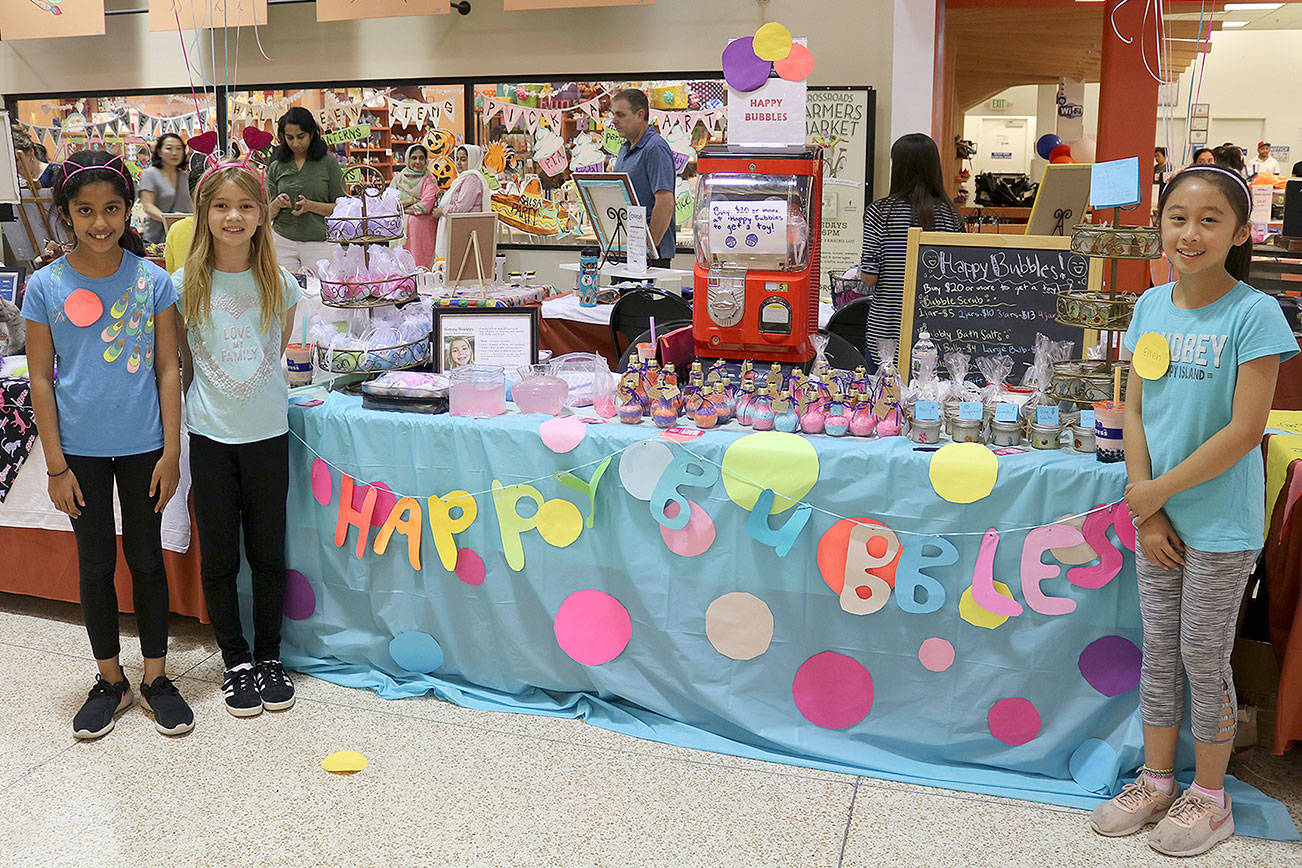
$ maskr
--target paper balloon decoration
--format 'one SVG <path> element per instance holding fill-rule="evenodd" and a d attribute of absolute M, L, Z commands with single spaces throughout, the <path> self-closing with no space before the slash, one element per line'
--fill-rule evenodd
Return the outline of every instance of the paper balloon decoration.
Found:
<path fill-rule="evenodd" d="M 1047 158 L 1052 162 L 1062 157 L 1071 158 L 1072 154 L 1070 146 L 1064 143 L 1059 143 L 1052 148 L 1049 153 Z"/>
<path fill-rule="evenodd" d="M 724 49 L 722 57 L 722 67 L 725 78 L 730 87 L 741 92 L 751 92 L 760 88 L 768 79 L 772 66 L 771 62 L 763 60 L 756 55 L 752 36 L 732 40 Z"/>
<path fill-rule="evenodd" d="M 773 72 L 788 81 L 803 81 L 812 73 L 814 62 L 812 54 L 805 45 L 794 42 L 788 29 L 781 24 L 770 22 L 758 28 L 754 36 L 731 40 L 723 51 L 722 64 L 725 79 L 731 88 L 740 92 L 753 92 L 763 86 Z"/>
<path fill-rule="evenodd" d="M 1036 147 L 1036 152 L 1042 159 L 1051 160 L 1051 151 L 1057 146 L 1063 144 L 1062 139 L 1054 133 L 1048 133 L 1043 135 L 1037 140 Z"/>

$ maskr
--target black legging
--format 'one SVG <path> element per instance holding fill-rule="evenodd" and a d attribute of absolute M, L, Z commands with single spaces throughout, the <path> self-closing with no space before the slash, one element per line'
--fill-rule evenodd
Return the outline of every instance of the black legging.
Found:
<path fill-rule="evenodd" d="M 168 641 L 169 591 L 161 544 L 161 513 L 155 512 L 156 497 L 148 495 L 153 471 L 162 454 L 162 449 L 151 452 L 119 457 L 93 457 L 65 454 L 66 462 L 76 477 L 84 502 L 80 517 L 71 519 L 77 543 L 83 616 L 95 658 L 102 661 L 119 656 L 118 599 L 114 580 L 117 562 L 117 546 L 112 500 L 115 479 L 122 518 L 122 549 L 132 577 L 133 597 L 142 654 L 146 658 L 166 657 Z"/>
<path fill-rule="evenodd" d="M 286 578 L 285 538 L 288 485 L 288 434 L 252 443 L 228 444 L 190 433 L 190 460 L 194 506 L 201 552 L 201 575 L 206 604 L 225 666 L 279 658 Z M 254 641 L 252 658 L 241 622 L 236 580 L 240 569 L 240 538 L 242 527 L 245 553 L 252 572 L 252 588 Z"/>

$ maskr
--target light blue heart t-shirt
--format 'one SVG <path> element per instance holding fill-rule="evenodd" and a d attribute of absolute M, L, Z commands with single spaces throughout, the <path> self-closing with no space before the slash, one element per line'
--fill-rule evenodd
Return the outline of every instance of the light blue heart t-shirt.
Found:
<path fill-rule="evenodd" d="M 1192 310 L 1177 309 L 1172 299 L 1173 283 L 1148 289 L 1139 299 L 1123 342 L 1133 351 L 1141 335 L 1160 334 L 1170 346 L 1170 366 L 1161 378 L 1142 383 L 1142 417 L 1154 478 L 1173 469 L 1231 421 L 1239 365 L 1269 355 L 1279 355 L 1282 362 L 1296 354 L 1300 347 L 1275 299 L 1241 282 L 1213 304 Z M 1265 531 L 1264 463 L 1260 449 L 1254 448 L 1223 474 L 1171 497 L 1163 509 L 1185 546 L 1211 553 L 1260 549 Z"/>
<path fill-rule="evenodd" d="M 282 320 L 273 318 L 268 329 L 263 328 L 259 288 L 252 271 L 232 273 L 213 270 L 211 293 L 211 321 L 201 326 L 190 322 L 185 333 L 193 361 L 193 380 L 186 394 L 186 420 L 189 431 L 226 444 L 252 443 L 287 433 L 288 386 L 281 365 Z M 296 304 L 302 293 L 296 279 L 283 267 L 279 271 L 285 310 Z M 172 279 L 183 300 L 186 293 L 184 267 L 175 272 Z"/>

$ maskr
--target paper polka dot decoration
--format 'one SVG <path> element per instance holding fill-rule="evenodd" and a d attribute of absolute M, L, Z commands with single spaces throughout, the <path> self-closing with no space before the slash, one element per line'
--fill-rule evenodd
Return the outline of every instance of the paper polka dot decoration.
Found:
<path fill-rule="evenodd" d="M 334 752 L 328 756 L 322 761 L 321 766 L 325 771 L 338 774 L 349 774 L 358 772 L 366 768 L 368 761 L 365 756 L 355 751 L 349 750 Z"/>
<path fill-rule="evenodd" d="M 950 502 L 963 504 L 975 502 L 984 498 L 992 492 L 998 476 L 998 458 L 984 445 L 976 443 L 949 443 L 933 454 L 929 466 L 929 479 L 937 495 Z"/>
<path fill-rule="evenodd" d="M 297 570 L 289 569 L 286 573 L 286 584 L 283 611 L 286 618 L 293 620 L 305 620 L 314 614 L 316 606 L 316 595 L 311 585 L 305 575 Z"/>
<path fill-rule="evenodd" d="M 1029 700 L 1022 698 L 1006 698 L 995 702 L 988 713 L 988 724 L 991 734 L 1000 741 L 1013 746 L 1018 746 L 1028 743 L 1039 734 L 1042 722 L 1039 712 Z"/>
<path fill-rule="evenodd" d="M 568 453 L 577 447 L 582 441 L 586 434 L 586 424 L 573 417 L 555 417 L 541 423 L 539 431 L 541 440 L 548 449 L 556 453 Z"/>
<path fill-rule="evenodd" d="M 312 463 L 310 473 L 310 484 L 314 499 L 322 506 L 328 505 L 333 497 L 333 483 L 328 464 L 321 459 L 317 457 Z"/>
<path fill-rule="evenodd" d="M 814 58 L 811 51 L 804 45 L 796 43 L 791 46 L 790 53 L 785 57 L 774 62 L 774 68 L 778 75 L 785 80 L 794 82 L 803 81 L 811 75 L 814 68 Z"/>
<path fill-rule="evenodd" d="M 717 652 L 734 660 L 749 660 L 767 652 L 774 632 L 774 620 L 771 609 L 763 600 L 747 592 L 732 592 L 716 598 L 707 609 L 705 617 L 707 638 Z"/>
<path fill-rule="evenodd" d="M 483 559 L 479 554 L 472 550 L 463 548 L 458 551 L 454 572 L 458 579 L 471 586 L 481 586 L 485 580 L 486 568 Z"/>
<path fill-rule="evenodd" d="M 869 714 L 873 700 L 873 683 L 870 673 L 857 660 L 837 652 L 825 651 L 809 658 L 797 670 L 792 687 L 793 700 L 801 714 L 812 723 L 823 728 L 844 729 L 856 724 Z"/>
<path fill-rule="evenodd" d="M 941 672 L 946 670 L 953 664 L 955 657 L 955 650 L 952 643 L 942 638 L 932 637 L 923 641 L 919 649 L 918 656 L 923 667 L 933 672 Z"/>
<path fill-rule="evenodd" d="M 1132 641 L 1120 636 L 1112 635 L 1100 638 L 1089 644 L 1082 652 L 1078 660 L 1078 667 L 1083 677 L 1093 688 L 1106 697 L 1114 697 L 1132 690 L 1139 685 L 1142 659 L 1142 652 Z"/>
<path fill-rule="evenodd" d="M 631 619 L 625 607 L 613 596 L 598 590 L 581 590 L 570 594 L 561 605 L 554 619 L 554 632 L 559 645 L 566 654 L 581 664 L 595 666 L 612 661 L 622 653 L 631 638 Z"/>
<path fill-rule="evenodd" d="M 1072 754 L 1069 760 L 1069 772 L 1073 780 L 1084 789 L 1090 792 L 1107 795 L 1116 777 L 1119 764 L 1118 752 L 1105 742 L 1094 737 L 1085 740 Z"/>
<path fill-rule="evenodd" d="M 759 27 L 753 37 L 753 50 L 758 59 L 774 62 L 785 59 L 791 52 L 793 48 L 792 35 L 786 27 L 777 22 L 770 22 Z"/>
<path fill-rule="evenodd" d="M 772 69 L 772 63 L 757 56 L 754 49 L 754 40 L 752 36 L 732 40 L 723 51 L 722 66 L 725 79 L 730 87 L 740 92 L 751 92 L 760 88 L 767 80 Z"/>
<path fill-rule="evenodd" d="M 988 611 L 976 603 L 973 597 L 970 585 L 962 593 L 960 597 L 959 610 L 960 617 L 965 621 L 975 626 L 991 629 L 997 628 L 1008 620 L 1008 616 L 996 614 Z M 1000 594 L 1010 599 L 1014 599 L 1010 586 L 1000 581 L 994 579 L 993 584 L 996 591 Z"/>
<path fill-rule="evenodd" d="M 404 631 L 393 638 L 389 644 L 389 651 L 395 662 L 406 671 L 416 673 L 431 673 L 438 669 L 444 661 L 444 655 L 440 645 L 434 637 L 422 631 Z"/>

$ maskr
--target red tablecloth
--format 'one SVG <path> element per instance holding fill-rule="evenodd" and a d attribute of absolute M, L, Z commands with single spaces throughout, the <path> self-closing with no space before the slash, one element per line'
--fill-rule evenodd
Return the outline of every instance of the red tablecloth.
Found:
<path fill-rule="evenodd" d="M 1288 522 L 1284 522 L 1286 498 L 1281 496 L 1273 511 L 1263 557 L 1270 603 L 1269 622 L 1270 638 L 1280 665 L 1280 678 L 1277 702 L 1276 728 L 1274 751 L 1283 754 L 1293 740 L 1302 741 L 1302 507 L 1296 507 Z M 1286 493 L 1296 477 L 1302 473 L 1302 460 L 1294 460 L 1289 468 L 1283 489 Z"/>
<path fill-rule="evenodd" d="M 618 358 L 613 344 L 609 325 L 601 325 L 554 318 L 541 318 L 539 332 L 540 347 L 552 350 L 555 357 L 572 352 L 594 352 L 603 356 L 613 369 L 618 369 Z"/>

